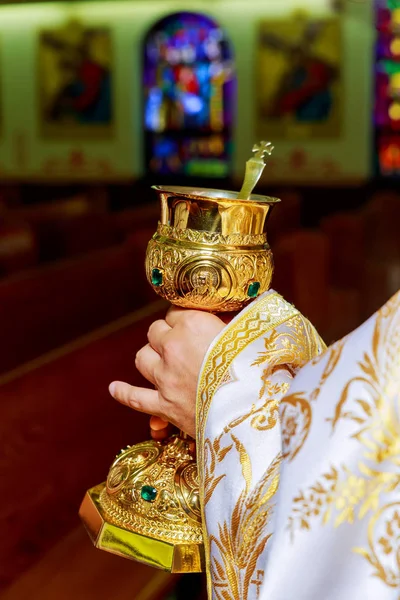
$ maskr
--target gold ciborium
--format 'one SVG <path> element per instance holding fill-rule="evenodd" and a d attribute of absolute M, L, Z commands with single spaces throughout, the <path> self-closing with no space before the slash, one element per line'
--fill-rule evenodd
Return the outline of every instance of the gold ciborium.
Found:
<path fill-rule="evenodd" d="M 253 147 L 254 156 L 247 162 L 244 183 L 239 193 L 221 190 L 178 187 L 154 187 L 161 201 L 161 216 L 157 231 L 149 242 L 146 258 L 147 277 L 155 292 L 176 305 L 215 312 L 237 311 L 270 287 L 273 269 L 272 254 L 267 242 L 266 225 L 271 209 L 280 200 L 270 197 L 251 194 L 265 166 L 264 156 L 272 151 L 271 143 L 262 142 Z M 204 554 L 198 480 L 194 441 L 181 432 L 162 442 L 151 440 L 127 448 L 118 455 L 112 465 L 106 481 L 88 491 L 81 505 L 80 515 L 95 545 L 99 548 L 173 572 L 199 572 L 204 570 Z"/>

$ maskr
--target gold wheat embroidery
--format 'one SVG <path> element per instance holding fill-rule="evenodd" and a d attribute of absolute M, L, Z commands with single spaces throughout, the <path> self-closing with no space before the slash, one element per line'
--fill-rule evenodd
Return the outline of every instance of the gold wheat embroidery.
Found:
<path fill-rule="evenodd" d="M 276 457 L 252 491 L 251 462 L 243 444 L 236 437 L 231 437 L 239 454 L 245 486 L 240 495 L 235 505 L 230 518 L 218 526 L 218 537 L 212 534 L 209 539 L 211 550 L 211 574 L 215 596 L 217 600 L 248 600 L 250 585 L 260 586 L 263 572 L 257 569 L 257 563 L 265 548 L 268 541 L 272 534 L 268 530 L 268 525 L 272 516 L 273 506 L 272 500 L 278 488 L 281 456 Z"/>

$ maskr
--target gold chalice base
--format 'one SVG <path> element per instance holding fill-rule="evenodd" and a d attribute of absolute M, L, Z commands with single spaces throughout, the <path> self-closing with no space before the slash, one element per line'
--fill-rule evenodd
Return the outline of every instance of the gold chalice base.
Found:
<path fill-rule="evenodd" d="M 111 466 L 106 482 L 96 486 L 87 492 L 80 509 L 80 516 L 94 544 L 98 548 L 174 573 L 202 572 L 204 568 L 204 552 L 198 489 L 198 475 L 193 442 L 180 435 L 175 435 L 164 441 L 149 440 L 122 450 Z"/>
<path fill-rule="evenodd" d="M 103 482 L 87 491 L 80 508 L 79 514 L 93 543 L 96 548 L 130 559 L 135 560 L 172 573 L 195 573 L 204 571 L 204 549 L 203 544 L 173 544 L 130 531 L 115 525 L 107 521 L 99 501 L 101 494 L 107 485 Z"/>

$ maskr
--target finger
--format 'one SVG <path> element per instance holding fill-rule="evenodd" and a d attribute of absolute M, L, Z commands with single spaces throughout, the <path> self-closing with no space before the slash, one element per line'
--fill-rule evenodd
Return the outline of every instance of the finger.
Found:
<path fill-rule="evenodd" d="M 156 431 L 151 429 L 151 438 L 157 441 L 161 441 L 171 436 L 169 429 L 170 428 L 166 428 L 166 429 Z"/>
<path fill-rule="evenodd" d="M 166 323 L 172 328 L 176 326 L 178 323 L 182 321 L 183 316 L 188 314 L 186 313 L 190 312 L 190 310 L 178 307 L 179 306 L 171 306 L 168 311 L 165 318 Z"/>
<path fill-rule="evenodd" d="M 221 320 L 218 316 L 207 312 L 207 318 L 204 317 L 204 311 L 188 309 L 184 309 L 173 305 L 168 311 L 165 319 L 168 325 L 172 328 L 174 328 L 182 324 L 187 325 L 189 322 L 196 330 L 196 327 L 199 323 L 199 319 L 201 316 L 200 327 L 203 328 L 207 326 L 212 327 L 218 324 L 221 324 Z"/>
<path fill-rule="evenodd" d="M 177 429 L 170 423 L 159 417 L 152 416 L 150 420 L 150 427 L 151 435 L 152 439 L 158 440 L 162 440 L 170 437 Z M 156 427 L 160 427 L 159 429 Z"/>
<path fill-rule="evenodd" d="M 158 320 L 153 323 L 150 327 L 147 335 L 150 346 L 160 355 L 162 354 L 162 346 L 165 336 L 172 328 L 167 324 L 165 320 Z"/>
<path fill-rule="evenodd" d="M 152 415 L 156 415 L 164 418 L 160 411 L 160 406 L 158 393 L 157 391 L 144 388 L 135 387 L 123 382 L 115 381 L 110 384 L 109 391 L 113 398 L 123 404 L 140 412 L 143 412 Z"/>
<path fill-rule="evenodd" d="M 139 372 L 150 382 L 154 385 L 156 384 L 155 372 L 160 365 L 161 361 L 160 355 L 148 344 L 137 353 L 135 360 L 135 365 Z"/>
<path fill-rule="evenodd" d="M 169 424 L 169 422 L 168 421 L 156 416 L 152 416 L 150 419 L 150 425 L 151 429 L 156 431 L 166 429 Z"/>

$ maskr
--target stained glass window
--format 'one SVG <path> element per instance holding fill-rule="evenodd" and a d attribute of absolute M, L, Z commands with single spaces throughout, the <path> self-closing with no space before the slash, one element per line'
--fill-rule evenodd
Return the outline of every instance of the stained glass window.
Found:
<path fill-rule="evenodd" d="M 158 22 L 150 31 L 146 37 L 144 49 L 144 100 L 145 156 L 147 172 L 153 174 L 224 178 L 230 175 L 232 156 L 232 130 L 235 112 L 236 88 L 236 78 L 231 47 L 222 29 L 210 18 L 196 13 L 183 12 L 170 15 Z"/>
<path fill-rule="evenodd" d="M 400 170 L 400 0 L 378 0 L 376 7 L 376 26 L 377 30 L 376 53 L 375 98 L 374 119 L 375 127 L 377 170 L 381 176 L 400 176 Z"/>

